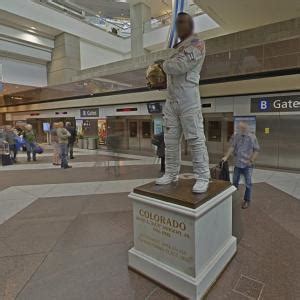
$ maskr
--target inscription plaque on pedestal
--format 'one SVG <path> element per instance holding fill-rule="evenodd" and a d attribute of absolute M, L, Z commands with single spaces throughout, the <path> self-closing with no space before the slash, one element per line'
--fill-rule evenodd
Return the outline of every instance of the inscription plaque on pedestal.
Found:
<path fill-rule="evenodd" d="M 129 250 L 129 266 L 134 269 L 182 295 L 191 299 L 200 299 L 215 280 L 234 254 L 236 250 L 236 240 L 232 235 L 232 201 L 231 196 L 235 189 L 230 183 L 219 181 L 212 182 L 207 192 L 203 194 L 195 194 L 190 190 L 194 180 L 182 180 L 177 183 L 165 186 L 157 186 L 153 182 L 137 188 L 129 195 L 133 200 L 134 236 L 134 247 Z"/>

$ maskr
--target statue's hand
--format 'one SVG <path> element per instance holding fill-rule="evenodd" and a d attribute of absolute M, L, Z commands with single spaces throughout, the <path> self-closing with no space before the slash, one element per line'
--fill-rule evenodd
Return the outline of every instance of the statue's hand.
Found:
<path fill-rule="evenodd" d="M 162 69 L 162 66 L 164 62 L 165 61 L 161 59 L 154 62 L 156 63 L 154 64 L 158 64 Z"/>

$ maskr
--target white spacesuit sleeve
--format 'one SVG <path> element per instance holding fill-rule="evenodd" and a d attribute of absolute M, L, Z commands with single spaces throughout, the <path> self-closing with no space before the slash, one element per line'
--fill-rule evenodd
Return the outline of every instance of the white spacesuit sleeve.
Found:
<path fill-rule="evenodd" d="M 205 55 L 205 45 L 203 41 L 199 40 L 194 40 L 189 46 L 175 56 L 167 60 L 163 63 L 163 69 L 167 75 L 179 75 L 187 73 L 190 70 L 194 68 Z"/>

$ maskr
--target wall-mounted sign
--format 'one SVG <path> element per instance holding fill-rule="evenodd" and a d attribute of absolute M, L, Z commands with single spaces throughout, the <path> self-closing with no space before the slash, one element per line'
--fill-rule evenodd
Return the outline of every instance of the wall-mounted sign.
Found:
<path fill-rule="evenodd" d="M 80 109 L 80 116 L 84 118 L 93 117 L 99 117 L 99 108 L 91 108 L 89 109 Z"/>
<path fill-rule="evenodd" d="M 125 112 L 123 113 L 136 111 L 139 110 L 135 107 L 130 107 L 126 108 L 118 108 L 117 107 L 116 112 Z"/>
<path fill-rule="evenodd" d="M 154 121 L 154 135 L 160 134 L 163 130 L 163 120 L 160 118 L 155 118 Z"/>
<path fill-rule="evenodd" d="M 148 112 L 151 114 L 154 113 L 162 113 L 162 104 L 159 102 L 155 102 L 151 103 L 147 103 Z"/>
<path fill-rule="evenodd" d="M 299 111 L 300 113 L 300 95 L 290 95 L 286 96 L 274 96 L 270 97 L 252 98 L 251 101 L 251 112 L 254 113 L 276 112 L 295 112 Z"/>
<path fill-rule="evenodd" d="M 204 103 L 206 104 L 202 104 L 202 108 L 211 108 L 212 106 L 212 104 L 210 103 Z"/>
<path fill-rule="evenodd" d="M 46 132 L 50 132 L 50 123 L 48 122 L 43 122 L 43 131 Z"/>

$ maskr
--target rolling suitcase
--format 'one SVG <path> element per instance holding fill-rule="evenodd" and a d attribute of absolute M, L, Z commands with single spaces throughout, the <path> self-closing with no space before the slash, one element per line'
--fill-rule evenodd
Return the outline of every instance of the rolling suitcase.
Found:
<path fill-rule="evenodd" d="M 14 164 L 13 163 L 12 159 L 10 154 L 9 145 L 8 143 L 3 143 L 1 156 L 2 166 L 6 166 Z"/>

